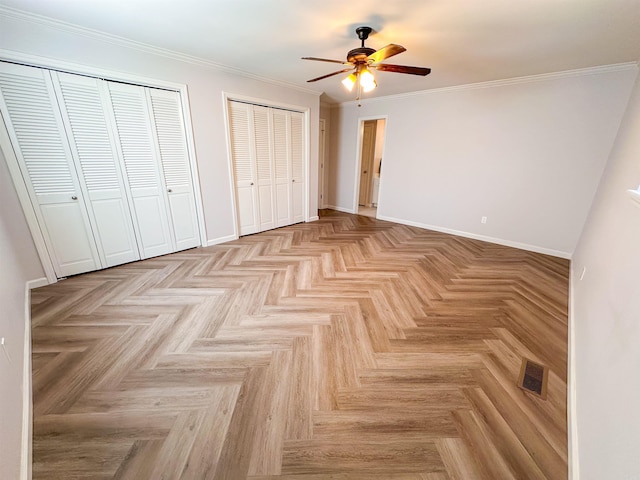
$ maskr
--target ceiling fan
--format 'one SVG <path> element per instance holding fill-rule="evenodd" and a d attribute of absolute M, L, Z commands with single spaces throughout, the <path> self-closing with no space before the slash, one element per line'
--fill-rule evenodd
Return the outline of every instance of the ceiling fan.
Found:
<path fill-rule="evenodd" d="M 347 61 L 334 60 L 314 57 L 302 57 L 302 59 L 342 64 L 349 67 L 332 73 L 308 80 L 307 82 L 313 82 L 346 72 L 353 71 L 342 82 L 350 92 L 357 83 L 358 87 L 357 100 L 360 100 L 360 89 L 365 92 L 370 92 L 378 85 L 370 69 L 416 75 L 426 76 L 431 72 L 430 68 L 379 63 L 390 57 L 406 51 L 402 45 L 390 44 L 378 50 L 365 47 L 365 41 L 372 31 L 372 27 L 362 26 L 355 30 L 361 42 L 361 47 L 350 50 L 347 54 Z"/>

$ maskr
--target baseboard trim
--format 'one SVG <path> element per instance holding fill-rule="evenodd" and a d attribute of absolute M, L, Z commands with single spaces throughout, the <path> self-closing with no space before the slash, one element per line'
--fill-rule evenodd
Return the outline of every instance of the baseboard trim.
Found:
<path fill-rule="evenodd" d="M 319 216 L 312 216 L 314 217 L 310 217 L 307 221 L 308 222 L 318 221 L 319 220 Z"/>
<path fill-rule="evenodd" d="M 38 280 L 26 282 L 25 287 L 25 317 L 24 334 L 23 357 L 23 373 L 22 398 L 23 402 L 22 415 L 21 459 L 20 466 L 20 480 L 31 480 L 32 476 L 32 387 L 31 360 L 31 293 L 32 285 L 43 279 Z"/>
<path fill-rule="evenodd" d="M 50 284 L 47 278 L 46 277 L 42 277 L 32 280 L 26 282 L 26 287 L 29 291 L 30 290 L 48 285 Z"/>
<path fill-rule="evenodd" d="M 328 205 L 324 208 L 346 213 L 355 214 L 358 212 L 355 212 L 351 209 L 349 209 L 341 207 L 330 205 Z"/>
<path fill-rule="evenodd" d="M 574 267 L 573 262 L 570 267 L 569 286 L 568 325 L 569 342 L 567 377 L 567 412 L 568 454 L 568 476 L 569 480 L 579 480 L 578 432 L 577 423 L 576 377 L 575 344 L 574 291 Z"/>
<path fill-rule="evenodd" d="M 230 236 L 220 237 L 215 239 L 211 239 L 207 240 L 207 245 L 205 246 L 211 246 L 220 244 L 235 240 L 237 240 L 239 237 L 235 235 L 228 235 Z"/>
<path fill-rule="evenodd" d="M 493 237 L 462 231 L 420 223 L 388 216 L 378 215 L 378 219 L 392 222 L 426 229 L 454 235 L 506 246 L 519 249 L 566 259 L 572 259 L 572 254 L 570 253 L 518 242 L 511 241 Z"/>

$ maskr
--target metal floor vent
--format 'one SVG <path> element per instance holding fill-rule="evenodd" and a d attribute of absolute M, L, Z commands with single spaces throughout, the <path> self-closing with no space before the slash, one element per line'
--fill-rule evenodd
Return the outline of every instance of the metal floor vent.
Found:
<path fill-rule="evenodd" d="M 543 366 L 528 359 L 523 358 L 518 382 L 518 386 L 541 397 L 542 399 L 546 399 L 547 391 L 548 367 Z"/>

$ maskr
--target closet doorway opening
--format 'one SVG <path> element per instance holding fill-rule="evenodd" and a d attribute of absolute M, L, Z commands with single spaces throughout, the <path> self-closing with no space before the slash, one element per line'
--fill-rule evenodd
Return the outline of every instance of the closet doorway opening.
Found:
<path fill-rule="evenodd" d="M 366 216 L 376 218 L 378 208 L 383 156 L 385 139 L 386 117 L 372 118 L 360 119 L 359 142 L 358 168 L 356 177 L 355 194 L 355 213 Z"/>

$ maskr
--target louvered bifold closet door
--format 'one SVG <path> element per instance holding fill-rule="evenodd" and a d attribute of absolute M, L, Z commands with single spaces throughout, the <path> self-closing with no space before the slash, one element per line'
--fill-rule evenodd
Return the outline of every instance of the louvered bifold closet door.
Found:
<path fill-rule="evenodd" d="M 156 149 L 152 133 L 148 102 L 144 87 L 107 82 L 113 116 L 116 128 L 116 147 L 125 167 L 127 185 L 133 205 L 134 226 L 139 243 L 142 259 L 160 255 L 176 251 L 172 239 L 168 210 L 168 201 L 162 172 L 156 153 Z"/>
<path fill-rule="evenodd" d="M 288 225 L 292 223 L 292 210 L 291 206 L 292 196 L 291 152 L 289 139 L 290 135 L 289 128 L 290 124 L 289 120 L 290 112 L 273 109 L 274 163 L 275 176 L 276 216 L 277 227 Z"/>
<path fill-rule="evenodd" d="M 4 63 L 0 62 L 0 109 L 8 132 L 48 250 L 57 276 L 62 277 L 102 268 L 92 231 L 83 193 L 79 183 L 56 100 L 51 78 L 47 70 Z"/>
<path fill-rule="evenodd" d="M 255 233 L 259 231 L 259 215 L 257 195 L 257 187 L 255 183 L 255 165 L 253 139 L 252 107 L 248 104 L 237 102 L 229 102 L 229 116 L 231 152 L 236 193 L 239 234 L 244 235 Z"/>
<path fill-rule="evenodd" d="M 272 165 L 273 148 L 272 143 L 271 113 L 269 108 L 252 105 L 253 116 L 254 143 L 258 192 L 259 214 L 259 230 L 263 231 L 275 228 L 276 224 L 275 220 L 274 203 L 274 191 Z"/>
<path fill-rule="evenodd" d="M 291 156 L 292 180 L 292 223 L 297 223 L 305 220 L 304 212 L 305 206 L 305 149 L 304 126 L 304 114 L 297 112 L 290 112 L 291 132 L 290 136 Z"/>
<path fill-rule="evenodd" d="M 179 92 L 154 89 L 146 89 L 152 108 L 152 122 L 158 155 L 161 161 L 169 204 L 176 250 L 182 250 L 200 245 L 195 199 L 188 153 Z"/>
<path fill-rule="evenodd" d="M 120 165 L 106 115 L 103 101 L 109 97 L 100 94 L 105 85 L 103 81 L 89 77 L 51 72 L 65 126 L 79 176 L 79 180 L 88 201 L 88 214 L 94 226 L 94 234 L 103 266 L 109 267 L 140 259 Z"/>

